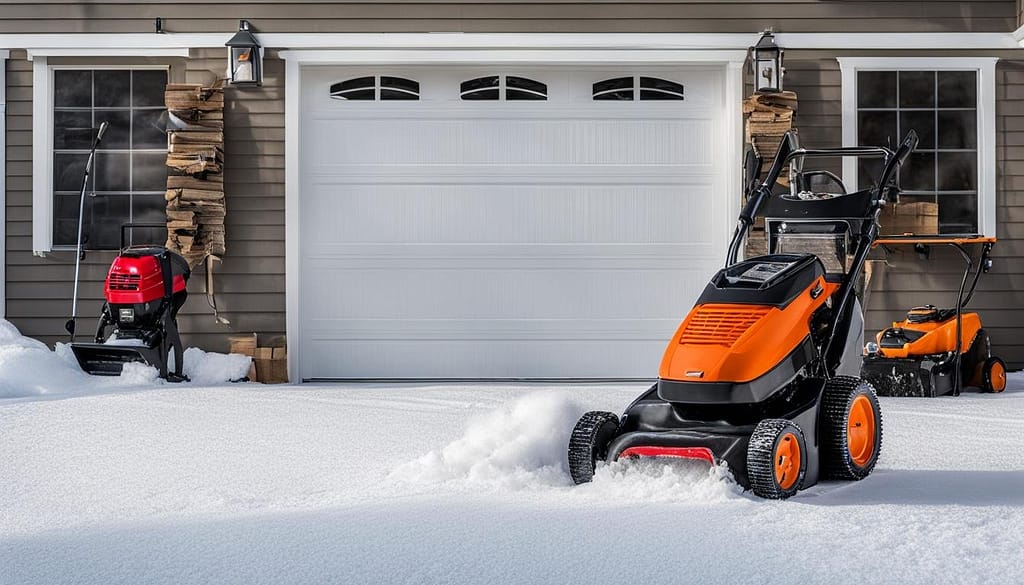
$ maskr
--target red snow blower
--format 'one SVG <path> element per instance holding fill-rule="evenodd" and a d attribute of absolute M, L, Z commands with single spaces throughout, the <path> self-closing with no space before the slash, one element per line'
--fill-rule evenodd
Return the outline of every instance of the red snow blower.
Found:
<path fill-rule="evenodd" d="M 176 322 L 176 314 L 187 298 L 186 284 L 190 275 L 190 269 L 185 259 L 162 246 L 152 245 L 125 245 L 125 234 L 128 229 L 163 227 L 163 224 L 124 224 L 121 229 L 120 252 L 109 268 L 104 285 L 105 302 L 102 308 L 93 343 L 71 343 L 74 355 L 84 371 L 94 375 L 119 375 L 127 362 L 143 362 L 158 368 L 161 377 L 173 382 L 188 380 L 183 374 L 183 350 Z M 169 371 L 168 355 L 172 350 L 174 358 L 173 371 Z M 69 332 L 73 333 L 74 325 L 69 325 Z"/>

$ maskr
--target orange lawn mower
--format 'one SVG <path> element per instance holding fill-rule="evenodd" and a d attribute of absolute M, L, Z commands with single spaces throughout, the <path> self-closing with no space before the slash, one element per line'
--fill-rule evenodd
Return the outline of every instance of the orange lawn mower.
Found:
<path fill-rule="evenodd" d="M 989 271 L 992 266 L 990 254 L 996 238 L 977 235 L 953 235 L 923 236 L 908 235 L 881 239 L 875 243 L 883 246 L 912 245 L 918 253 L 927 256 L 931 245 L 946 244 L 957 250 L 966 263 L 955 306 L 951 309 L 927 305 L 911 309 L 904 319 L 878 333 L 875 341 L 867 343 L 861 376 L 872 383 L 880 396 L 931 397 L 946 395 L 959 395 L 964 388 L 971 387 L 992 393 L 1002 392 L 1007 385 L 1006 366 L 1002 359 L 992 355 L 990 337 L 983 327 L 978 313 L 964 311 L 975 291 L 981 274 Z M 967 245 L 980 245 L 981 253 L 976 265 Z M 970 287 L 964 292 L 973 269 L 974 274 Z"/>
<path fill-rule="evenodd" d="M 792 132 L 785 135 L 765 180 L 760 182 L 761 164 L 757 157 L 746 166 L 747 199 L 727 254 L 726 267 L 715 274 L 670 341 L 662 359 L 657 383 L 628 406 L 621 418 L 611 412 L 588 411 L 575 426 L 567 449 L 570 474 L 577 485 L 593 480 L 597 462 L 646 457 L 686 458 L 726 464 L 738 482 L 762 498 L 785 499 L 825 478 L 859 480 L 871 474 L 881 449 L 882 423 L 879 404 L 871 384 L 860 377 L 863 354 L 863 315 L 854 284 L 877 237 L 879 212 L 899 195 L 898 170 L 918 143 L 916 133 L 910 132 L 896 152 L 883 147 L 850 147 L 814 150 L 799 148 Z M 876 186 L 847 194 L 840 180 L 827 170 L 801 171 L 808 158 L 876 157 L 884 160 Z M 756 217 L 764 213 L 769 254 L 737 262 L 739 251 Z M 799 241 L 826 245 L 828 253 L 785 253 Z M 812 181 L 825 177 L 839 185 L 838 192 L 817 192 Z M 790 176 L 788 193 L 777 181 L 788 164 Z"/>

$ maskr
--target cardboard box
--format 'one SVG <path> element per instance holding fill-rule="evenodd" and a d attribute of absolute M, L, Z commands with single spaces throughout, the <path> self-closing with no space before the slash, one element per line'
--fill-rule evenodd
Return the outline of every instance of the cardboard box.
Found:
<path fill-rule="evenodd" d="M 938 233 L 938 204 L 933 202 L 908 202 L 904 203 L 891 204 L 885 208 L 879 217 L 880 231 L 881 235 L 933 235 Z"/>

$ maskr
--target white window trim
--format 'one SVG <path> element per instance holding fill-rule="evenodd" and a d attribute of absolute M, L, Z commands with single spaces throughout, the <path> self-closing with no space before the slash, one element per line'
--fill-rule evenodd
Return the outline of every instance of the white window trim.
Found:
<path fill-rule="evenodd" d="M 53 251 L 53 89 L 54 70 L 120 70 L 124 69 L 143 70 L 170 70 L 168 65 L 48 65 L 46 56 L 36 56 L 33 62 L 33 146 L 32 247 L 34 255 L 43 256 Z"/>
<path fill-rule="evenodd" d="M 977 72 L 978 172 L 977 185 L 979 203 L 978 210 L 978 233 L 993 238 L 996 234 L 996 198 L 995 67 L 998 57 L 882 57 L 860 58 L 838 57 L 841 70 L 842 94 L 842 145 L 847 146 L 858 145 L 857 124 L 857 72 L 863 70 L 972 70 Z M 843 180 L 852 191 L 857 189 L 856 159 L 846 156 L 843 161 Z"/>
<path fill-rule="evenodd" d="M 9 52 L 5 50 L 0 50 L 0 95 L 0 155 L 0 194 L 0 319 L 5 318 L 6 300 L 6 185 L 6 61 L 9 57 Z"/>

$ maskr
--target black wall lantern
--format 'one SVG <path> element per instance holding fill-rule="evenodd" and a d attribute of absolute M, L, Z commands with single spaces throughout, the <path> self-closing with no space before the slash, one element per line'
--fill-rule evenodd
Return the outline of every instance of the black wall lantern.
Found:
<path fill-rule="evenodd" d="M 227 72 L 230 84 L 238 86 L 260 86 L 262 82 L 262 49 L 258 41 L 250 31 L 248 20 L 239 20 L 239 31 L 227 42 L 229 63 Z"/>
<path fill-rule="evenodd" d="M 783 88 L 782 82 L 783 70 L 782 66 L 783 60 L 783 50 L 775 44 L 775 37 L 770 29 L 763 32 L 756 45 L 750 49 L 751 57 L 755 77 L 754 84 L 757 93 L 774 93 L 781 92 Z"/>

